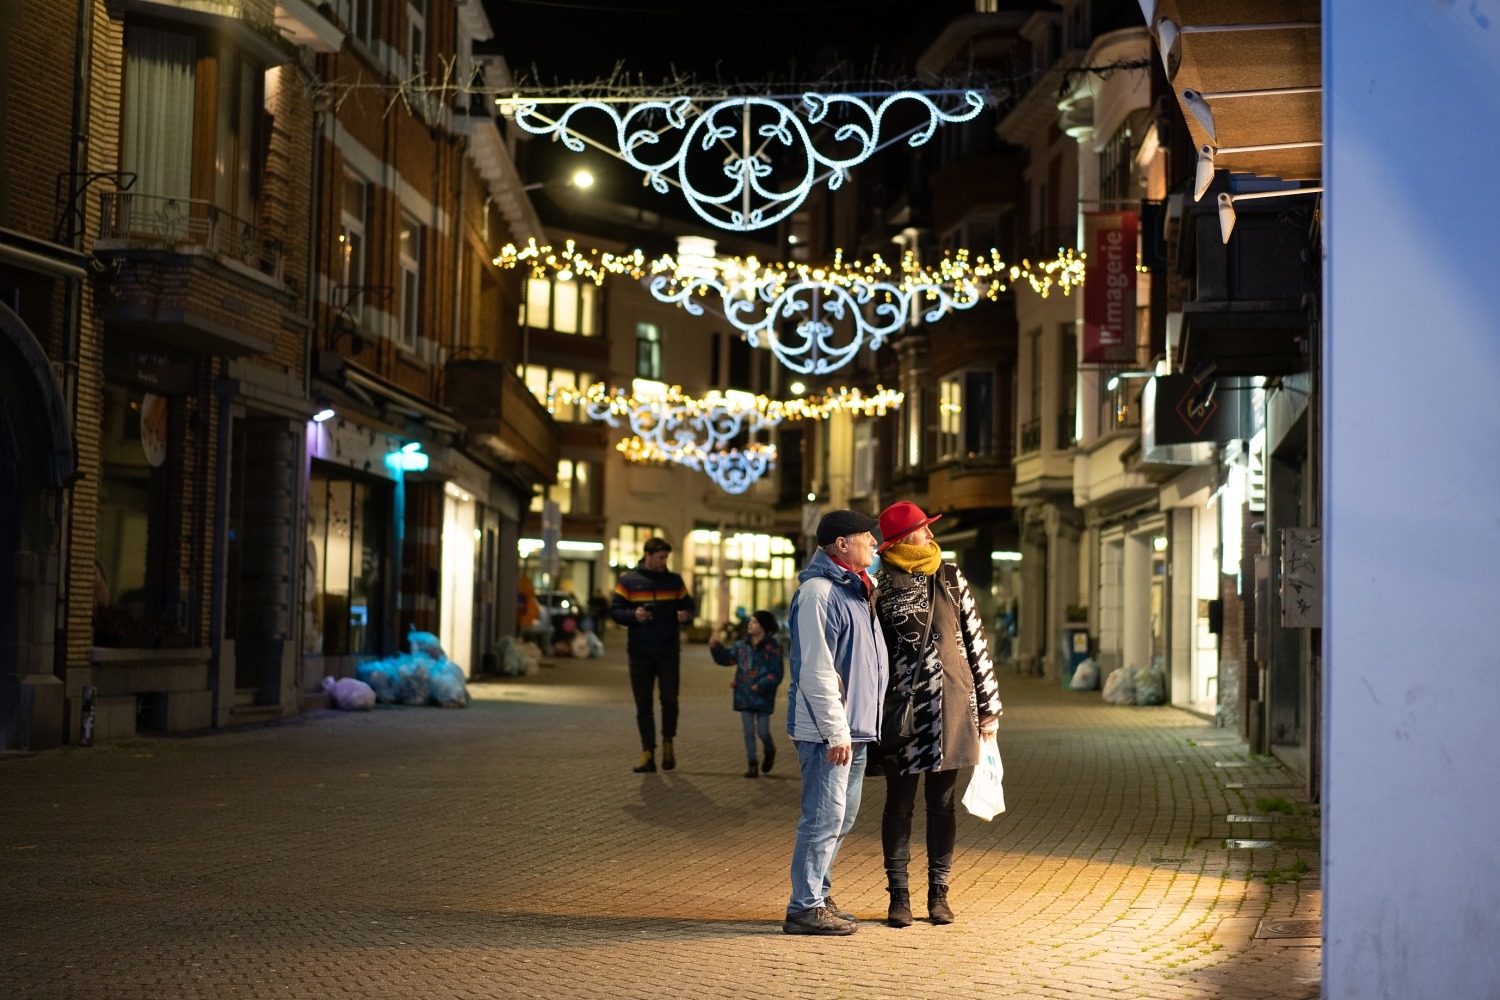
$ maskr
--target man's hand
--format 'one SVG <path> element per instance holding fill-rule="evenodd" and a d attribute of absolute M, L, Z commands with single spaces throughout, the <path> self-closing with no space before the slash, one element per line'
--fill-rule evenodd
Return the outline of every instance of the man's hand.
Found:
<path fill-rule="evenodd" d="M 837 766 L 848 766 L 852 760 L 852 744 L 842 744 L 830 745 L 827 754 L 828 762 Z"/>
<path fill-rule="evenodd" d="M 643 605 L 635 607 L 634 616 L 638 622 L 645 622 L 651 620 L 652 616 L 652 611 L 647 607 Z"/>
<path fill-rule="evenodd" d="M 679 623 L 687 623 L 690 619 L 689 613 L 685 610 L 679 610 L 677 613 L 677 619 Z"/>

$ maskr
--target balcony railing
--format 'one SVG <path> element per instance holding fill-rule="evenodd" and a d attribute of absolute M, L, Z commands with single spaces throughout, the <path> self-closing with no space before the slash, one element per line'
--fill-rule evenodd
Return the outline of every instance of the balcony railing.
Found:
<path fill-rule="evenodd" d="M 284 254 L 282 242 L 267 237 L 251 223 L 200 199 L 177 198 L 113 191 L 101 193 L 101 222 L 100 239 L 152 246 L 199 247 L 226 259 L 234 260 L 279 281 L 282 277 Z"/>
<path fill-rule="evenodd" d="M 1022 424 L 1020 430 L 1020 453 L 1024 454 L 1041 450 L 1041 426 L 1042 422 L 1040 418 L 1035 418 Z"/>

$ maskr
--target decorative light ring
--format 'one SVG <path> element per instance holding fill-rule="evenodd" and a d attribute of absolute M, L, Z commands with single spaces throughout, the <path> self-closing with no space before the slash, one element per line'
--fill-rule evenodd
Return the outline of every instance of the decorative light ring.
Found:
<path fill-rule="evenodd" d="M 572 152 L 582 152 L 588 143 L 572 122 L 583 112 L 601 112 L 613 125 L 615 148 L 605 150 L 643 173 L 645 183 L 665 195 L 672 183 L 680 188 L 694 212 L 713 226 L 732 231 L 754 231 L 772 226 L 800 208 L 824 169 L 830 191 L 841 187 L 849 169 L 865 161 L 880 148 L 885 114 L 895 103 L 913 101 L 926 109 L 926 123 L 913 130 L 907 143 L 915 148 L 929 140 L 939 125 L 971 121 L 986 108 L 985 94 L 977 90 L 960 91 L 961 105 L 952 111 L 940 108 L 928 94 L 946 96 L 954 92 L 903 90 L 889 93 L 874 107 L 859 95 L 803 93 L 796 111 L 786 103 L 798 98 L 750 96 L 724 98 L 702 107 L 709 100 L 685 95 L 667 100 L 649 100 L 627 105 L 623 114 L 602 100 L 573 101 L 554 119 L 539 111 L 540 100 L 517 99 L 511 104 L 517 126 L 535 135 L 551 135 Z M 701 191 L 690 177 L 692 153 L 705 154 L 721 143 L 728 151 L 719 171 L 728 182 L 728 189 L 716 193 Z M 856 152 L 844 158 L 821 151 L 806 125 L 822 125 L 834 109 L 864 122 L 847 121 L 834 127 L 834 142 L 856 144 Z M 766 150 L 775 143 L 792 153 L 792 165 L 781 184 L 771 180 L 776 167 Z M 673 132 L 682 134 L 676 148 L 655 159 L 645 157 Z M 665 120 L 666 128 L 653 128 L 654 120 Z"/>

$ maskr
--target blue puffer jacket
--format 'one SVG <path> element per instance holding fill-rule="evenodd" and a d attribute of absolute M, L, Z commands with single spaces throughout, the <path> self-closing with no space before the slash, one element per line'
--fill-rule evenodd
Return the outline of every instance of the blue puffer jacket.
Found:
<path fill-rule="evenodd" d="M 888 679 L 889 667 L 886 643 L 861 577 L 836 563 L 820 549 L 799 575 L 800 584 L 790 606 L 790 682 L 788 688 L 787 731 L 794 740 L 837 745 L 878 740 L 882 700 Z"/>
<path fill-rule="evenodd" d="M 710 647 L 710 652 L 715 662 L 725 666 L 737 666 L 732 684 L 734 710 L 769 713 L 773 710 L 776 690 L 784 676 L 784 653 L 780 644 L 772 637 L 764 636 L 759 644 L 752 644 L 749 639 L 742 639 L 728 647 Z"/>

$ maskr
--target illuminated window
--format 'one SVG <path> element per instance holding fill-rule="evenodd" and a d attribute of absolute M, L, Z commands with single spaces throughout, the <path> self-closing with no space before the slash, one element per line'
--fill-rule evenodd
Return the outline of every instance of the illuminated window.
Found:
<path fill-rule="evenodd" d="M 597 478 L 596 463 L 578 460 L 559 459 L 557 473 L 557 482 L 550 490 L 551 498 L 558 503 L 560 513 L 564 515 L 592 515 L 598 511 L 594 493 L 594 484 Z"/>
<path fill-rule="evenodd" d="M 939 388 L 938 436 L 938 457 L 942 459 L 988 457 L 994 454 L 994 373 L 989 371 L 966 371 L 942 379 Z"/>
<path fill-rule="evenodd" d="M 340 236 L 340 283 L 342 289 L 337 303 L 354 322 L 358 323 L 362 320 L 364 299 L 361 289 L 365 282 L 365 233 L 369 184 L 355 172 L 345 170 L 343 186 L 342 225 Z"/>
<path fill-rule="evenodd" d="M 609 558 L 611 567 L 618 571 L 634 567 L 642 557 L 644 543 L 652 537 L 666 537 L 660 526 L 641 524 L 626 524 L 620 526 L 615 537 L 609 542 Z"/>
<path fill-rule="evenodd" d="M 518 374 L 536 399 L 546 406 L 549 386 L 580 390 L 586 389 L 598 380 L 592 373 L 547 368 L 539 365 L 528 365 L 518 368 Z M 586 406 L 582 404 L 554 401 L 553 420 L 568 423 L 585 423 L 590 422 Z"/>
<path fill-rule="evenodd" d="M 599 288 L 592 283 L 571 279 L 566 281 L 543 277 L 532 277 L 527 280 L 524 302 L 520 314 L 520 325 L 533 329 L 589 337 L 597 336 L 596 316 Z"/>

